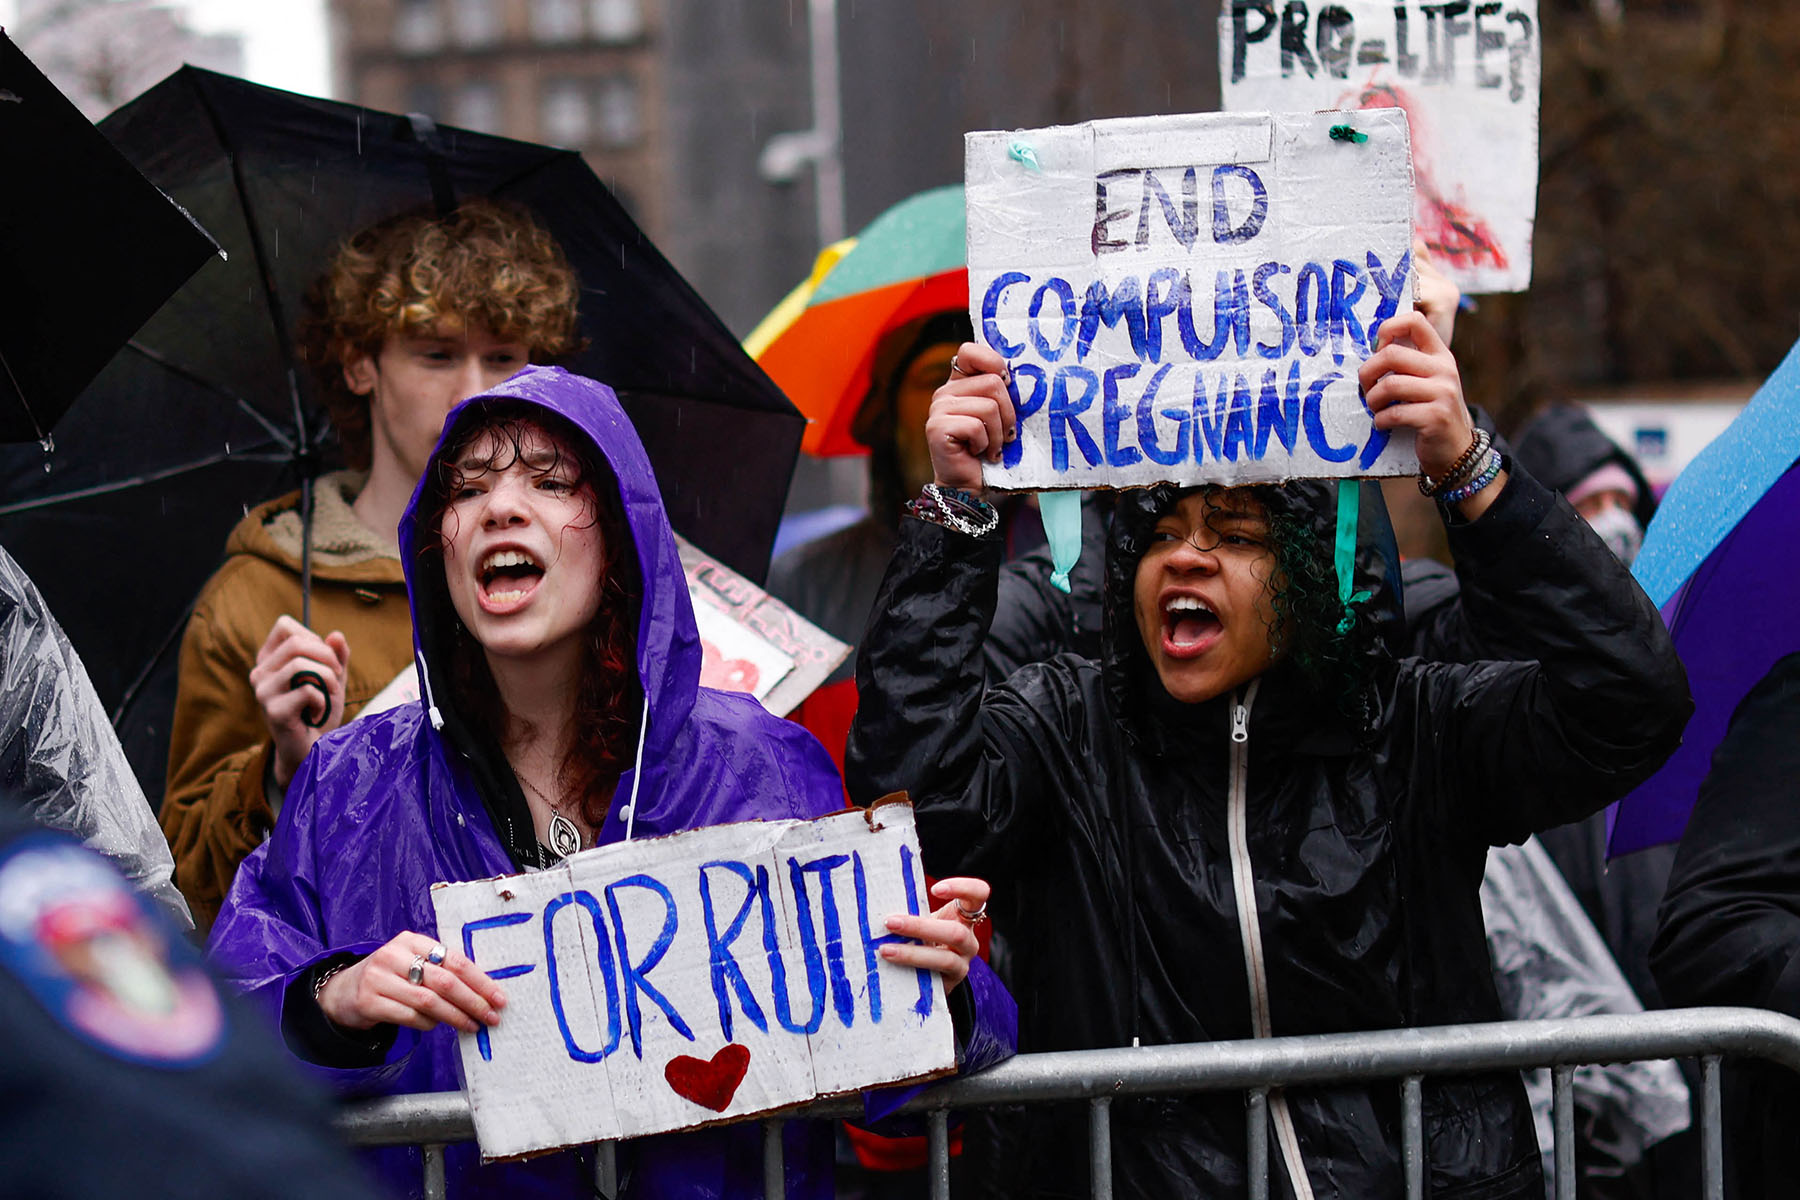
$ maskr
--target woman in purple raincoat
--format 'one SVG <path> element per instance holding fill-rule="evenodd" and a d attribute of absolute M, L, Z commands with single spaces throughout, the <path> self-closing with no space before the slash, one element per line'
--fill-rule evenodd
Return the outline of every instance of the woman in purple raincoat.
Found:
<path fill-rule="evenodd" d="M 455 409 L 399 529 L 414 617 L 423 700 L 363 719 L 319 742 L 292 783 L 272 838 L 243 864 L 211 936 L 214 962 L 280 1023 L 290 1047 L 347 1093 L 369 1095 L 460 1089 L 457 1033 L 504 1019 L 503 990 L 457 951 L 438 944 L 429 886 L 538 869 L 581 847 L 741 820 L 818 817 L 841 808 L 842 786 L 821 746 L 801 728 L 771 716 L 749 697 L 699 687 L 700 646 L 676 546 L 643 448 L 609 388 L 555 368 L 531 368 Z M 897 918 L 889 927 L 920 942 L 883 948 L 895 962 L 939 971 L 953 991 L 965 1071 L 982 1068 L 1012 1052 L 1012 1001 L 980 963 L 967 979 L 974 942 L 953 907 L 980 905 L 987 891 L 981 880 L 946 880 L 933 893 L 946 904 L 931 916 Z M 627 1195 L 760 1196 L 760 1130 L 740 1125 L 628 1142 L 619 1160 Z M 452 1196 L 588 1196 L 593 1166 L 575 1151 L 483 1168 L 472 1144 L 447 1151 Z M 788 1195 L 828 1197 L 832 1188 L 829 1128 L 792 1123 L 786 1153 Z M 376 1151 L 383 1174 L 404 1194 L 420 1187 L 417 1150 Z"/>

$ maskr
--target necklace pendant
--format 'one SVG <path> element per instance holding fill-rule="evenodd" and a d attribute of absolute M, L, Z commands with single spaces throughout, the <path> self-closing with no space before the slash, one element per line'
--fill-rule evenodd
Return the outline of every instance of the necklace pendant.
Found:
<path fill-rule="evenodd" d="M 553 814 L 548 825 L 549 847 L 559 858 L 566 858 L 578 852 L 582 845 L 581 835 L 576 825 L 558 812 Z"/>

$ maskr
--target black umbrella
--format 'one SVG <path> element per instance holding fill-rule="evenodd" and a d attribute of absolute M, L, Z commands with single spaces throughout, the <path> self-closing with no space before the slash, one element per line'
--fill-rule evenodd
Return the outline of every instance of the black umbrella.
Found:
<path fill-rule="evenodd" d="M 650 454 L 673 524 L 684 535 L 752 579 L 762 579 L 799 443 L 803 420 L 700 297 L 654 247 L 578 154 L 279 91 L 187 66 L 107 118 L 100 127 L 128 159 L 206 224 L 231 257 L 192 279 L 105 370 L 57 430 L 58 451 L 47 459 L 0 451 L 0 537 L 36 577 L 88 665 L 149 795 L 161 794 L 178 640 L 193 598 L 220 558 L 227 533 L 248 507 L 312 477 L 331 453 L 323 407 L 294 358 L 291 336 L 303 293 L 344 237 L 402 209 L 480 193 L 527 206 L 561 243 L 582 282 L 581 325 L 590 347 L 568 366 L 616 387 Z"/>
<path fill-rule="evenodd" d="M 54 424 L 124 342 L 217 248 L 206 234 L 141 175 L 4 34 L 0 32 L 0 148 L 10 165 L 7 186 L 0 190 L 0 442 L 46 441 Z"/>

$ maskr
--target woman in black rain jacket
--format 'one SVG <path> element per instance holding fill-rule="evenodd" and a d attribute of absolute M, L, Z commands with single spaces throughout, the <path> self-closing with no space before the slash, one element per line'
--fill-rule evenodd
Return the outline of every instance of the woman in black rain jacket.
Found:
<path fill-rule="evenodd" d="M 996 921 L 1009 937 L 1022 1050 L 1040 1051 L 1367 1030 L 1499 1019 L 1477 896 L 1487 848 L 1587 815 L 1647 777 L 1673 750 L 1692 706 L 1684 674 L 1658 615 L 1624 569 L 1567 504 L 1514 468 L 1446 513 L 1468 617 L 1509 661 L 1456 665 L 1390 658 L 1400 619 L 1391 531 L 1368 486 L 1347 617 L 1333 563 L 1340 488 L 1316 482 L 1229 489 L 1152 489 L 1121 493 L 1108 549 L 1104 658 L 1061 656 L 983 692 L 980 644 L 993 616 L 1000 545 L 980 530 L 979 468 L 1014 432 L 1002 360 L 988 348 L 965 344 L 927 424 L 938 482 L 904 525 L 858 664 L 861 707 L 850 739 L 848 780 L 859 801 L 904 789 L 914 798 L 928 871 L 985 875 L 994 883 Z M 1364 1199 L 1402 1194 L 1399 1087 L 1386 1083 L 1277 1091 L 1270 1103 L 1273 1194 Z M 1542 1197 L 1543 1187 L 1529 1109 L 1517 1074 L 1428 1079 L 1423 1089 L 1429 1193 L 1437 1197 Z M 1230 1094 L 1117 1104 L 1113 1172 L 1120 1194 L 1147 1197 L 1244 1195 L 1244 1098 Z M 1425 473 L 1440 479 L 1474 442 L 1453 358 L 1421 316 L 1391 319 L 1359 377 L 1379 427 L 1414 429 Z M 1084 1114 L 1071 1106 L 1027 1113 L 1008 1154 L 1022 1195 L 1086 1195 Z"/>

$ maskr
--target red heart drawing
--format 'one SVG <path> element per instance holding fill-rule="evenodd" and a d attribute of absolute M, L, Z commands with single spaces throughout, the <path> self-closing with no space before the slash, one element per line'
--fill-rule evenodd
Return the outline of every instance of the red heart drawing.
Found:
<path fill-rule="evenodd" d="M 665 1067 L 665 1078 L 673 1091 L 689 1101 L 717 1112 L 722 1112 L 729 1106 L 747 1071 L 751 1056 L 749 1049 L 744 1045 L 734 1043 L 726 1045 L 709 1060 L 683 1055 L 671 1059 Z"/>

